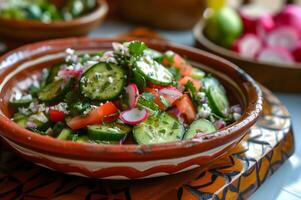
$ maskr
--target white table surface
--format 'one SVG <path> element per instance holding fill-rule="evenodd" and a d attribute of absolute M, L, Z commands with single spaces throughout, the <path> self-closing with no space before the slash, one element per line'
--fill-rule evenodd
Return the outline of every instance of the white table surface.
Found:
<path fill-rule="evenodd" d="M 285 93 L 275 93 L 286 106 L 290 113 L 293 120 L 293 127 L 294 131 L 296 148 L 294 155 L 279 168 L 272 177 L 268 178 L 262 186 L 254 193 L 250 199 L 253 200 L 301 200 L 301 94 Z M 112 21 L 107 21 L 99 28 L 91 33 L 90 37 L 113 37 L 119 34 L 127 32 L 135 27 L 135 26 Z M 191 31 L 166 31 L 156 30 L 169 40 L 178 43 L 186 45 L 193 46 L 194 42 L 193 35 Z M 295 84 L 301 84 L 301 76 L 300 78 L 300 82 Z"/>

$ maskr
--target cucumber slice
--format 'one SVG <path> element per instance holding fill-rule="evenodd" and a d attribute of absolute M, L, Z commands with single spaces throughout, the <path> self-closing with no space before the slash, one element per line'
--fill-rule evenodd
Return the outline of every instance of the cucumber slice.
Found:
<path fill-rule="evenodd" d="M 149 56 L 153 59 L 157 59 L 163 56 L 164 55 L 160 52 L 153 49 L 148 48 L 144 50 L 144 55 Z"/>
<path fill-rule="evenodd" d="M 61 68 L 64 63 L 65 62 L 60 62 L 62 63 L 58 63 L 53 66 L 49 69 L 49 73 L 46 80 L 46 84 L 50 84 L 50 83 L 54 82 L 55 78 L 58 74 Z"/>
<path fill-rule="evenodd" d="M 117 123 L 105 123 L 107 124 L 97 125 L 87 126 L 88 131 L 88 135 L 91 140 L 110 141 L 118 141 L 128 134 L 130 131 L 131 133 L 131 128 L 128 126 L 123 124 Z"/>
<path fill-rule="evenodd" d="M 133 81 L 138 87 L 140 91 L 143 91 L 147 84 L 145 79 L 144 76 L 139 73 L 135 67 L 132 71 L 133 71 Z"/>
<path fill-rule="evenodd" d="M 206 74 L 205 73 L 205 72 L 197 68 L 193 68 L 192 71 L 191 77 L 194 79 L 200 80 L 204 78 Z"/>
<path fill-rule="evenodd" d="M 33 100 L 28 98 L 28 99 L 13 100 L 9 101 L 9 105 L 12 107 L 17 108 L 24 107 L 28 107 Z"/>
<path fill-rule="evenodd" d="M 196 134 L 201 133 L 211 133 L 216 131 L 214 124 L 209 121 L 205 119 L 200 119 L 198 120 L 197 120 L 192 123 L 187 131 L 184 136 L 184 139 L 189 139 L 194 138 Z"/>
<path fill-rule="evenodd" d="M 210 87 L 208 93 L 208 99 L 214 113 L 222 117 L 227 117 L 229 113 L 228 114 L 229 108 L 229 104 L 228 100 L 224 91 L 221 87 L 215 86 L 217 87 Z"/>
<path fill-rule="evenodd" d="M 202 83 L 203 89 L 207 92 L 208 92 L 210 87 L 220 87 L 220 84 L 218 80 L 210 76 L 208 76 L 202 79 Z"/>
<path fill-rule="evenodd" d="M 173 75 L 169 72 L 169 70 L 162 65 L 157 62 L 149 57 L 150 56 L 144 56 L 146 57 L 142 57 L 140 60 L 136 61 L 135 66 L 140 74 L 141 74 L 149 81 L 155 84 L 164 85 L 171 85 L 174 79 Z"/>
<path fill-rule="evenodd" d="M 157 115 L 149 117 L 146 121 L 140 124 L 135 126 L 133 130 L 133 135 L 135 139 L 138 144 L 156 144 L 169 142 L 181 140 L 183 136 L 184 132 L 184 128 L 183 126 L 179 121 L 172 117 L 168 114 L 164 112 Z"/>
<path fill-rule="evenodd" d="M 58 134 L 57 139 L 63 140 L 67 140 L 71 137 L 73 133 L 72 130 L 68 129 L 63 129 L 59 135 Z"/>
<path fill-rule="evenodd" d="M 90 143 L 90 141 L 89 137 L 85 135 L 80 135 L 82 136 L 78 136 L 76 140 L 75 141 L 75 142 L 80 143 Z"/>
<path fill-rule="evenodd" d="M 122 92 L 125 82 L 125 73 L 123 69 L 115 64 L 111 63 L 106 63 L 102 62 L 93 66 L 85 72 L 82 76 L 80 80 L 80 88 L 82 95 L 92 100 L 97 100 L 101 101 L 110 100 L 116 98 Z"/>
<path fill-rule="evenodd" d="M 70 89 L 74 81 L 73 79 L 70 79 L 66 84 L 65 80 L 61 79 L 50 83 L 51 84 L 48 84 L 44 87 L 38 92 L 38 99 L 44 102 L 50 103 L 54 103 L 59 101 L 63 99 L 65 95 Z"/>
<path fill-rule="evenodd" d="M 27 118 L 21 118 L 23 119 L 14 120 L 14 122 L 18 124 L 20 126 L 24 128 L 26 128 L 26 127 L 28 120 Z"/>

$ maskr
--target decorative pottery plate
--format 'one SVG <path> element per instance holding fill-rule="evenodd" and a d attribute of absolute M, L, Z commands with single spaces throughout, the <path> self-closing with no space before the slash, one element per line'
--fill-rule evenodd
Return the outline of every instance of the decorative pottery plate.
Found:
<path fill-rule="evenodd" d="M 257 120 L 262 110 L 262 94 L 260 89 L 251 77 L 234 65 L 220 58 L 199 50 L 159 41 L 144 41 L 148 46 L 159 51 L 171 50 L 188 58 L 194 67 L 198 67 L 220 79 L 230 96 L 243 105 L 244 113 L 239 120 L 223 129 L 201 138 L 160 144 L 144 145 L 129 144 L 121 145 L 82 144 L 69 141 L 63 141 L 37 134 L 20 127 L 10 119 L 12 113 L 8 106 L 8 102 L 12 88 L 30 74 L 37 73 L 43 68 L 60 60 L 64 57 L 64 49 L 71 48 L 80 51 L 91 51 L 109 49 L 114 39 L 67 39 L 48 41 L 33 44 L 22 47 L 7 54 L 0 58 L 0 126 L 1 136 L 7 144 L 13 148 L 19 155 L 39 165 L 70 174 L 89 177 L 112 179 L 135 179 L 169 175 L 192 169 L 201 166 L 206 165 L 226 153 L 238 143 Z"/>

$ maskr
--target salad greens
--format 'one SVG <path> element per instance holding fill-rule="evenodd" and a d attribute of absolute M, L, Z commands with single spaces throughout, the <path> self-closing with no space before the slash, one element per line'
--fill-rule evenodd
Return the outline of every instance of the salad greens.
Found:
<path fill-rule="evenodd" d="M 47 0 L 8 0 L 0 3 L 0 17 L 4 18 L 22 20 L 33 20 L 40 21 L 45 23 L 49 23 L 54 21 L 71 20 L 77 17 L 79 17 L 93 10 L 96 6 L 96 0 L 69 0 L 63 1 L 62 0 L 63 4 L 58 6 L 53 4 Z"/>
<path fill-rule="evenodd" d="M 161 53 L 147 47 L 143 42 L 136 41 L 121 43 L 112 43 L 113 50 L 90 54 L 77 52 L 72 49 L 67 49 L 64 61 L 58 63 L 43 70 L 42 75 L 29 77 L 30 83 L 27 88 L 14 87 L 10 100 L 10 107 L 15 110 L 12 120 L 21 126 L 37 133 L 63 140 L 85 143 L 108 144 L 120 144 L 130 137 L 139 144 L 154 144 L 202 137 L 202 135 L 209 134 L 239 119 L 242 113 L 241 107 L 237 105 L 231 107 L 224 88 L 218 80 L 200 69 L 194 68 L 184 59 L 179 55 L 173 52 Z M 177 76 L 172 73 L 173 69 L 177 71 Z"/>

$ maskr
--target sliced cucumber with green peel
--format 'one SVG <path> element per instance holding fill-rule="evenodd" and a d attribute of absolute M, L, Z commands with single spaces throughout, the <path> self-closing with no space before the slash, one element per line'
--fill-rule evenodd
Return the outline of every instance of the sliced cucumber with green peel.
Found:
<path fill-rule="evenodd" d="M 197 68 L 193 68 L 192 71 L 191 77 L 194 79 L 200 80 L 204 78 L 206 74 L 205 73 L 205 72 Z"/>
<path fill-rule="evenodd" d="M 173 75 L 169 72 L 169 70 L 159 63 L 155 61 L 148 56 L 144 56 L 146 57 L 142 57 L 140 60 L 136 61 L 135 66 L 140 74 L 144 76 L 147 80 L 155 84 L 164 85 L 171 85 L 174 79 Z"/>
<path fill-rule="evenodd" d="M 34 99 L 29 99 L 29 98 L 27 99 L 11 100 L 9 101 L 9 105 L 15 108 L 26 107 L 30 105 L 30 104 L 33 100 Z"/>
<path fill-rule="evenodd" d="M 210 76 L 208 76 L 202 79 L 202 84 L 203 88 L 207 93 L 209 89 L 211 87 L 219 87 L 220 84 L 218 80 Z"/>
<path fill-rule="evenodd" d="M 222 117 L 227 117 L 229 113 L 229 104 L 228 100 L 224 91 L 221 87 L 210 87 L 208 93 L 208 99 L 213 111 L 213 112 Z"/>
<path fill-rule="evenodd" d="M 88 136 L 86 135 L 82 135 L 78 136 L 76 140 L 75 141 L 75 142 L 80 143 L 90 143 L 90 140 Z"/>
<path fill-rule="evenodd" d="M 56 64 L 49 69 L 49 73 L 47 77 L 46 82 L 48 84 L 53 82 L 54 80 L 55 82 L 55 78 L 58 74 L 61 68 L 64 63 L 65 62 L 61 62 L 61 63 Z"/>
<path fill-rule="evenodd" d="M 98 125 L 92 125 L 87 127 L 88 133 L 88 135 L 91 140 L 108 141 L 119 141 L 129 133 L 131 132 L 131 127 L 128 126 L 123 124 L 117 123 L 104 123 L 106 124 Z"/>
<path fill-rule="evenodd" d="M 68 129 L 63 129 L 57 137 L 57 139 L 63 140 L 67 140 L 70 139 L 73 133 L 72 130 Z"/>
<path fill-rule="evenodd" d="M 143 91 L 144 89 L 147 85 L 146 81 L 143 75 L 138 72 L 136 68 L 135 68 L 132 70 L 133 74 L 133 78 L 134 84 L 135 82 L 138 87 L 140 91 Z"/>
<path fill-rule="evenodd" d="M 50 103 L 54 103 L 59 101 L 63 99 L 65 95 L 70 89 L 74 81 L 75 80 L 71 79 L 66 82 L 65 80 L 61 79 L 59 79 L 48 84 L 44 87 L 38 92 L 38 99 L 44 102 Z"/>
<path fill-rule="evenodd" d="M 138 144 L 156 144 L 169 142 L 181 140 L 183 136 L 184 132 L 184 128 L 183 126 L 179 121 L 168 114 L 164 112 L 157 115 L 149 117 L 146 121 L 135 126 L 133 130 L 133 134 L 134 138 Z"/>
<path fill-rule="evenodd" d="M 164 55 L 160 52 L 153 49 L 148 48 L 144 50 L 144 55 L 149 56 L 153 59 L 157 59 L 163 56 Z"/>
<path fill-rule="evenodd" d="M 186 132 L 184 136 L 184 139 L 189 139 L 193 138 L 199 133 L 211 133 L 216 131 L 214 124 L 209 121 L 205 119 L 201 119 L 194 121 L 190 126 Z"/>
<path fill-rule="evenodd" d="M 204 90 L 206 93 L 208 97 L 209 103 L 214 113 L 220 116 L 221 117 L 228 117 L 229 104 L 224 87 L 222 86 L 218 80 L 210 76 L 209 77 L 205 77 L 202 81 Z"/>
<path fill-rule="evenodd" d="M 102 101 L 114 99 L 120 95 L 124 87 L 126 77 L 124 70 L 120 67 L 112 63 L 108 63 L 102 62 L 93 66 L 85 72 L 82 76 L 80 80 L 80 86 L 81 94 L 86 97 L 92 100 L 97 100 Z"/>

